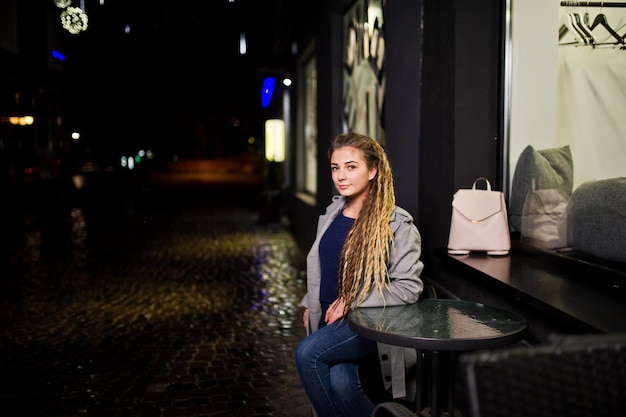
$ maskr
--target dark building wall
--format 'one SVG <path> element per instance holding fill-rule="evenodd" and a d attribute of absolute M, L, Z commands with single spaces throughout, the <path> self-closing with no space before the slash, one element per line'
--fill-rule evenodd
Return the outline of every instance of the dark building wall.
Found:
<path fill-rule="evenodd" d="M 450 221 L 452 195 L 457 189 L 470 187 L 475 179 L 482 176 L 488 178 L 494 187 L 501 189 L 502 180 L 500 171 L 502 130 L 499 122 L 502 108 L 501 90 L 502 80 L 500 71 L 502 51 L 502 2 L 497 0 L 481 0 L 470 2 L 455 0 L 424 2 L 424 19 L 422 58 L 422 105 L 419 212 L 419 223 L 425 236 L 425 251 L 427 257 L 437 248 L 446 248 Z"/>
<path fill-rule="evenodd" d="M 501 7 L 498 0 L 478 0 L 469 5 L 460 0 L 423 1 L 415 0 L 396 0 L 385 5 L 385 30 L 386 48 L 385 67 L 387 79 L 384 116 L 386 147 L 394 170 L 398 203 L 414 215 L 423 235 L 425 255 L 446 246 L 451 211 L 450 207 L 452 195 L 457 188 L 468 186 L 479 176 L 487 176 L 494 186 L 499 185 L 500 132 L 498 123 L 500 103 L 500 63 Z M 315 230 L 315 219 L 309 217 L 314 213 L 319 214 L 328 203 L 333 192 L 328 172 L 326 153 L 328 140 L 341 131 L 342 53 L 342 11 L 350 2 L 342 2 L 342 8 L 335 4 L 319 14 L 315 23 L 315 54 L 318 60 L 318 189 L 316 206 L 312 208 L 288 192 L 287 209 L 298 240 L 305 249 L 311 243 Z"/>
<path fill-rule="evenodd" d="M 454 103 L 456 91 L 455 72 L 463 69 L 456 67 L 456 38 L 455 17 L 456 13 L 454 0 L 446 0 L 434 2 L 425 2 L 422 59 L 423 84 L 422 91 L 422 115 L 421 134 L 419 214 L 418 223 L 423 236 L 423 247 L 425 260 L 429 259 L 436 248 L 446 246 L 451 209 L 450 208 L 451 196 L 454 191 L 455 177 L 457 170 L 455 152 L 456 117 Z"/>
<path fill-rule="evenodd" d="M 551 333 L 601 332 L 617 328 L 611 317 L 624 314 L 618 285 L 605 292 L 580 285 L 599 271 L 584 272 L 576 265 L 562 264 L 549 255 L 543 256 L 515 245 L 510 257 L 507 271 L 501 277 L 491 271 L 495 265 L 485 256 L 476 260 L 483 268 L 477 268 L 446 254 L 453 194 L 458 188 L 469 188 L 477 177 L 486 176 L 497 190 L 507 190 L 503 176 L 504 98 L 504 2 L 497 0 L 478 0 L 470 2 L 462 0 L 395 0 L 385 5 L 386 71 L 387 80 L 384 115 L 385 143 L 395 175 L 398 204 L 413 214 L 423 239 L 424 280 L 436 287 L 440 296 L 472 300 L 506 308 L 523 315 L 529 322 L 528 342 L 537 343 L 546 342 Z M 330 200 L 332 186 L 327 169 L 326 146 L 328 140 L 341 131 L 341 53 L 342 37 L 341 10 L 330 8 L 327 16 L 316 22 L 316 55 L 318 59 L 319 83 L 318 120 L 319 137 L 318 195 L 315 205 L 306 204 L 293 193 L 287 193 L 289 216 L 296 239 L 304 250 L 308 250 L 314 237 L 317 217 Z M 598 315 L 574 300 L 581 298 L 597 297 L 607 307 L 606 314 Z"/>
<path fill-rule="evenodd" d="M 333 1 L 329 0 L 310 9 L 305 14 L 299 14 L 299 18 L 303 20 L 296 25 L 301 34 L 296 36 L 300 45 L 312 45 L 312 53 L 317 61 L 317 130 L 318 134 L 317 151 L 317 195 L 314 202 L 298 197 L 296 188 L 290 187 L 284 193 L 285 202 L 284 211 L 290 221 L 292 231 L 301 249 L 307 251 L 315 237 L 317 219 L 331 199 L 334 190 L 330 176 L 329 163 L 326 156 L 329 142 L 336 135 L 342 131 L 342 119 L 343 109 L 341 92 L 343 88 L 342 67 L 343 11 L 350 5 L 350 1 Z M 296 149 L 296 141 L 300 140 L 301 133 L 294 132 L 291 138 L 291 149 Z M 296 98 L 296 109 L 304 109 L 301 93 Z M 296 183 L 295 175 L 296 169 L 292 169 L 293 176 L 290 180 L 291 185 Z"/>
<path fill-rule="evenodd" d="M 393 169 L 397 195 L 397 204 L 409 211 L 414 217 L 419 218 L 420 168 L 421 139 L 420 135 L 421 113 L 421 104 L 422 100 L 420 88 L 422 79 L 422 57 L 420 53 L 422 40 L 421 26 L 422 22 L 422 1 L 413 1 L 402 0 L 387 3 L 384 11 L 385 15 L 386 63 L 385 68 L 387 75 L 384 122 L 386 137 L 385 146 Z"/>

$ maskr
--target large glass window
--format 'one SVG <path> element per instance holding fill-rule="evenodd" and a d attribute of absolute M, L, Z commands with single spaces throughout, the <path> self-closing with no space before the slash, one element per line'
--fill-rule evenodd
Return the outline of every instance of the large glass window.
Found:
<path fill-rule="evenodd" d="M 570 145 L 574 164 L 574 188 L 587 180 L 626 175 L 626 120 L 623 116 L 626 97 L 626 52 L 623 37 L 626 33 L 626 7 L 609 7 L 610 2 L 588 2 L 604 6 L 591 7 L 582 2 L 565 2 L 557 0 L 526 0 L 512 2 L 510 95 L 509 180 L 512 180 L 517 158 L 529 143 L 538 149 Z M 579 36 L 572 30 L 568 15 L 577 14 L 590 27 L 596 43 L 579 43 Z M 605 22 L 619 34 L 621 41 L 614 38 L 603 24 L 592 25 L 598 19 Z M 580 4 L 582 6 L 561 6 L 561 3 Z"/>
<path fill-rule="evenodd" d="M 583 252 L 618 261 L 623 256 L 626 263 L 626 246 L 607 250 L 609 236 L 596 236 L 597 242 L 588 242 L 596 227 L 596 233 L 602 233 L 602 227 L 586 225 L 585 215 L 591 219 L 611 223 L 613 231 L 626 229 L 626 208 L 620 206 L 626 191 L 620 184 L 626 175 L 626 120 L 623 116 L 626 99 L 626 8 L 623 3 L 603 2 L 575 2 L 535 0 L 507 1 L 508 16 L 506 57 L 505 120 L 508 154 L 505 177 L 508 181 L 512 230 L 522 232 L 522 239 L 528 228 L 521 223 L 531 224 L 533 219 L 527 216 L 532 208 L 527 202 L 528 193 L 533 189 L 556 189 L 565 194 L 567 209 L 563 212 L 569 240 L 567 247 L 550 247 L 562 253 L 583 247 Z M 605 181 L 611 182 L 612 192 L 603 192 Z"/>

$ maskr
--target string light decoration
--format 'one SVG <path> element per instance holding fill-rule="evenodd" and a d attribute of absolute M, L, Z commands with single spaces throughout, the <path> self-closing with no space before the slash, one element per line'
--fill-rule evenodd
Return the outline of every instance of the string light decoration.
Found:
<path fill-rule="evenodd" d="M 80 0 L 80 7 L 67 7 L 61 14 L 61 18 L 62 26 L 72 34 L 77 34 L 81 32 L 86 30 L 88 26 L 88 17 L 85 11 L 84 0 Z"/>
<path fill-rule="evenodd" d="M 70 6 L 72 2 L 72 0 L 55 0 L 54 2 L 57 7 L 64 9 Z"/>
<path fill-rule="evenodd" d="M 77 34 L 81 32 L 86 30 L 88 26 L 88 16 L 81 8 L 77 7 L 67 7 L 61 14 L 61 18 L 62 26 L 72 34 Z"/>

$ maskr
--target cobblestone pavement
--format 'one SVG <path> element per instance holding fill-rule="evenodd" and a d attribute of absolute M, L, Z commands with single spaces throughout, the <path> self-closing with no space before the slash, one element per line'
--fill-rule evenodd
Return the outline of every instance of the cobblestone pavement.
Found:
<path fill-rule="evenodd" d="M 304 335 L 298 302 L 304 291 L 304 257 L 291 236 L 284 221 L 260 225 L 255 191 L 243 188 L 194 187 L 179 191 L 151 188 L 129 194 L 121 184 L 83 193 L 20 194 L 2 223 L 0 266 L 0 408 L 4 417 L 133 416 L 267 416 L 288 417 L 311 416 L 310 407 L 293 367 L 293 348 Z"/>

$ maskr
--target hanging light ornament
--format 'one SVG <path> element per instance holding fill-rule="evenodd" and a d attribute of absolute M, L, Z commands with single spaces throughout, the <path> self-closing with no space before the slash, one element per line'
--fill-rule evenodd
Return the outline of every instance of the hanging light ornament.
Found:
<path fill-rule="evenodd" d="M 72 2 L 72 0 L 55 0 L 54 2 L 57 7 L 64 9 L 70 6 Z"/>
<path fill-rule="evenodd" d="M 61 14 L 61 18 L 62 26 L 72 34 L 77 34 L 81 32 L 86 30 L 88 26 L 88 17 L 84 10 L 78 7 L 67 7 Z"/>

